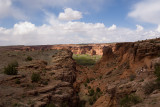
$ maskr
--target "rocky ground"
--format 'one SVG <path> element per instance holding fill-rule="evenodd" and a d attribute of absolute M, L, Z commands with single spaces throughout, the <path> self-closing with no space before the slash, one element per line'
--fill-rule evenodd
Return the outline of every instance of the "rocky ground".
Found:
<path fill-rule="evenodd" d="M 104 47 L 103 51 L 103 55 L 100 61 L 92 68 L 88 67 L 80 66 L 77 67 L 78 72 L 75 84 L 79 89 L 79 93 L 80 101 L 83 101 L 82 105 L 84 105 L 87 107 L 128 107 L 132 106 L 137 107 L 159 107 L 159 102 L 160 104 L 159 97 L 160 99 L 159 82 L 157 79 L 158 78 L 155 74 L 155 65 L 158 65 L 157 70 L 157 72 L 160 72 L 160 65 L 159 67 L 160 61 L 160 39 L 156 39 L 154 40 L 140 41 L 133 43 L 118 43 L 113 47 L 110 46 Z"/>
<path fill-rule="evenodd" d="M 72 58 L 72 54 L 70 51 L 62 50 L 56 51 L 58 50 L 51 50 L 53 51 L 42 53 L 41 52 L 41 51 L 30 53 L 31 57 L 32 55 L 33 60 L 29 61 L 23 60 L 23 58 L 19 59 L 18 61 L 19 65 L 18 70 L 18 74 L 16 75 L 7 75 L 1 72 L 0 77 L 0 107 L 49 107 L 55 107 L 53 106 L 60 107 L 76 107 L 77 105 L 78 98 L 76 93 L 72 85 L 76 78 L 76 67 L 75 63 Z M 33 73 L 38 74 L 40 78 L 39 77 L 38 81 L 33 81 L 32 77 Z M 11 59 L 14 59 L 12 55 L 11 54 L 15 54 L 17 52 L 11 52 L 13 53 L 9 53 L 8 58 L 11 55 Z M 13 56 L 17 58 L 24 52 L 20 52 L 19 51 L 18 56 Z M 49 58 L 50 60 L 45 61 L 44 56 Z M 8 62 L 6 61 L 4 62 L 0 62 L 3 63 Z M 37 57 L 33 57 L 35 55 Z M 26 57 L 27 55 L 23 56 Z M 5 54 L 4 52 L 3 55 Z"/>
<path fill-rule="evenodd" d="M 27 50 L 19 48 L 14 51 L 13 48 L 1 48 L 0 59 L 0 107 L 132 107 L 159 107 L 160 101 L 160 39 L 152 39 L 154 40 L 137 41 L 139 42 L 120 43 L 112 44 L 103 46 L 103 55 L 101 59 L 93 66 L 80 65 L 73 60 L 72 57 L 73 55 L 70 49 L 68 50 L 50 50 L 50 45 L 47 49 L 47 45 L 44 49 L 39 48 L 31 50 Z M 15 68 L 19 71 L 17 75 L 8 75 L 4 74 L 4 67 L 8 65 L 11 62 L 16 60 L 20 66 Z M 79 51 L 81 55 L 82 49 Z M 92 51 L 88 51 L 89 54 Z"/>

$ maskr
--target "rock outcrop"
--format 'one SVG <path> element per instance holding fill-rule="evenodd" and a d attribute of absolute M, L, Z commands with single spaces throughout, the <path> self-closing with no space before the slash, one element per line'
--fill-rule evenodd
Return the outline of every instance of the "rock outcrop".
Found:
<path fill-rule="evenodd" d="M 56 52 L 58 53 L 52 55 L 52 59 L 51 61 L 47 63 L 47 62 L 42 60 L 38 60 L 28 61 L 23 63 L 19 65 L 18 71 L 19 71 L 17 76 L 8 76 L 4 74 L 0 74 L 1 77 L 7 77 L 5 78 L 1 78 L 0 81 L 0 94 L 1 94 L 0 98 L 1 102 L 0 101 L 0 106 L 5 107 L 9 107 L 13 105 L 18 106 L 16 105 L 23 107 L 44 107 L 48 105 L 54 105 L 57 107 L 63 107 L 61 106 L 70 107 L 76 107 L 78 102 L 78 97 L 75 90 L 73 88 L 73 84 L 76 78 L 76 65 L 73 59 L 72 58 L 72 52 L 71 52 L 67 50 L 60 50 Z M 32 77 L 34 73 L 38 74 L 40 75 L 40 79 L 36 82 L 32 81 L 32 78 L 38 78 L 37 77 Z M 7 102 L 10 101 L 10 103 Z"/>
<path fill-rule="evenodd" d="M 77 84 L 80 83 L 84 83 L 79 86 L 80 93 L 80 100 L 82 101 L 86 101 L 86 106 L 89 107 L 112 107 L 129 106 L 140 107 L 145 106 L 149 106 L 158 107 L 159 101 L 159 89 L 157 85 L 157 81 L 156 80 L 157 78 L 154 72 L 155 70 L 155 65 L 160 65 L 160 39 L 152 39 L 154 40 L 149 40 L 136 42 L 118 43 L 117 43 L 113 46 L 107 46 L 103 48 L 103 55 L 101 59 L 92 69 L 88 68 L 88 69 L 80 67 L 76 67 L 79 71 L 83 71 L 83 73 L 80 72 L 77 77 Z M 99 98 L 99 96 L 97 96 L 97 89 L 99 88 L 103 94 L 101 94 Z M 91 95 L 90 94 L 90 90 L 94 90 L 95 94 Z M 153 105 L 152 100 L 156 100 Z M 137 101 L 132 101 L 132 99 Z"/>
<path fill-rule="evenodd" d="M 72 44 L 68 44 L 64 45 L 46 45 L 30 46 L 14 46 L 0 47 L 0 50 L 7 50 L 22 51 L 32 51 L 39 50 L 43 51 L 52 50 L 57 50 L 66 49 L 71 51 L 72 53 L 77 54 L 82 54 L 97 55 L 102 55 L 103 53 L 103 47 L 106 46 L 114 46 L 114 44 L 74 44 L 76 45 Z"/>

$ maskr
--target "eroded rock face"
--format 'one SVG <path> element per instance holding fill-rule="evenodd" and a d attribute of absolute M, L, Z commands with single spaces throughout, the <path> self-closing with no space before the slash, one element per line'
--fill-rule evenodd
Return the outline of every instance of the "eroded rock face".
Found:
<path fill-rule="evenodd" d="M 76 65 L 73 59 L 72 58 L 72 52 L 71 52 L 67 50 L 58 50 L 56 54 L 52 55 L 52 59 L 51 61 L 47 63 L 46 61 L 40 60 L 36 60 L 25 62 L 26 63 L 20 65 L 18 69 L 18 75 L 14 76 L 9 76 L 4 74 L 0 74 L 2 77 L 6 76 L 5 78 L 1 78 L 0 81 L 0 92 L 1 96 L 0 97 L 1 101 L 0 106 L 7 107 L 9 107 L 13 105 L 19 105 L 23 107 L 32 107 L 30 106 L 39 107 L 44 107 L 49 104 L 56 105 L 56 107 L 63 107 L 61 106 L 70 107 L 77 107 L 78 97 L 74 89 L 73 88 L 73 82 L 75 81 L 76 77 L 75 73 L 77 72 L 76 69 Z M 37 82 L 33 82 L 31 79 L 32 75 L 33 72 L 39 74 L 41 79 Z M 10 103 L 8 103 L 8 99 L 10 99 Z M 7 91 L 2 91 L 5 90 Z"/>
<path fill-rule="evenodd" d="M 57 50 L 66 49 L 71 51 L 72 53 L 77 54 L 82 54 L 97 55 L 102 55 L 103 53 L 103 47 L 106 46 L 113 46 L 114 48 L 114 44 L 81 44 L 83 45 L 76 44 L 78 45 L 70 44 L 66 45 L 68 44 L 64 45 L 47 45 L 31 46 L 10 46 L 3 48 L 5 47 L 0 47 L 0 50 L 5 50 L 3 49 L 7 50 L 22 51 L 29 51 L 42 50 L 40 51 L 55 50 L 53 49 Z"/>
<path fill-rule="evenodd" d="M 155 70 L 155 65 L 160 63 L 159 52 L 160 54 L 160 39 L 152 39 L 154 40 L 149 40 L 136 42 L 118 43 L 117 43 L 113 46 L 108 46 L 103 48 L 103 55 L 100 61 L 91 69 L 87 68 L 77 67 L 78 71 L 83 71 L 83 73 L 80 72 L 77 77 L 77 86 L 79 85 L 78 83 L 84 83 L 79 86 L 80 88 L 80 100 L 85 100 L 86 102 L 86 106 L 89 107 L 118 107 L 125 106 L 122 104 L 127 103 L 131 106 L 137 107 L 148 106 L 152 106 L 156 107 L 160 104 L 159 97 L 160 92 L 153 88 L 158 88 L 154 85 L 158 82 L 156 80 L 157 78 L 154 72 Z M 97 93 L 92 96 L 89 95 L 89 92 L 92 88 L 95 92 L 97 88 L 100 88 L 103 94 L 98 97 L 97 98 Z M 126 96 L 133 97 L 131 98 L 136 97 L 133 99 L 138 101 L 136 103 L 132 101 L 130 105 L 128 102 L 122 102 L 122 99 L 127 99 L 129 97 Z M 88 78 L 87 80 L 91 80 L 88 83 L 83 79 Z M 95 102 L 91 102 L 93 101 L 93 97 Z M 154 105 L 152 102 L 154 99 Z M 90 98 L 88 99 L 86 101 L 86 98 Z M 138 99 L 140 98 L 141 100 Z M 135 104 L 138 103 L 140 104 Z"/>

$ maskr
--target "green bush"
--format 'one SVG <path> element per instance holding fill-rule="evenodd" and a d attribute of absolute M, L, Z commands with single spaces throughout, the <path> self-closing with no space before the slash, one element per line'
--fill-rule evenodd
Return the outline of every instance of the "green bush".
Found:
<path fill-rule="evenodd" d="M 121 107 L 131 107 L 129 106 L 134 105 L 141 102 L 141 101 L 140 97 L 139 97 L 134 94 L 130 94 L 132 95 L 127 95 L 120 100 L 120 103 Z"/>
<path fill-rule="evenodd" d="M 92 96 L 89 100 L 89 104 L 92 105 L 96 102 L 97 98 L 95 94 L 94 96 Z"/>
<path fill-rule="evenodd" d="M 40 79 L 40 74 L 38 73 L 33 73 L 31 77 L 32 82 L 38 82 L 41 78 Z"/>
<path fill-rule="evenodd" d="M 155 72 L 154 72 L 157 77 L 157 81 L 160 82 L 160 64 L 155 64 L 154 69 L 155 67 Z"/>
<path fill-rule="evenodd" d="M 88 89 L 91 89 L 91 86 L 88 86 Z"/>
<path fill-rule="evenodd" d="M 94 90 L 92 89 L 88 91 L 89 95 L 89 96 L 93 96 L 94 94 Z"/>
<path fill-rule="evenodd" d="M 87 77 L 86 83 L 90 83 L 90 81 Z"/>
<path fill-rule="evenodd" d="M 97 94 L 99 92 L 101 92 L 100 88 L 98 86 L 96 89 Z"/>
<path fill-rule="evenodd" d="M 13 62 L 7 65 L 9 66 L 5 67 L 4 68 L 4 73 L 8 75 L 17 75 L 18 71 L 17 69 L 18 65 L 18 62 L 16 61 L 14 62 Z"/>
<path fill-rule="evenodd" d="M 87 83 L 84 83 L 84 86 L 87 87 Z"/>
<path fill-rule="evenodd" d="M 29 56 L 24 60 L 28 61 L 32 61 L 32 57 L 30 56 Z"/>

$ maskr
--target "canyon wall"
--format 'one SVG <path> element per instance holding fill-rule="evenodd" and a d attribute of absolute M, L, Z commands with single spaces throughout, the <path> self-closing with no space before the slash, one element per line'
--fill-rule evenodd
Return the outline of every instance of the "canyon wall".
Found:
<path fill-rule="evenodd" d="M 0 47 L 0 50 L 7 50 L 22 51 L 27 51 L 42 50 L 50 50 L 57 49 L 55 50 L 65 49 L 70 50 L 70 51 L 74 53 L 72 54 L 82 54 L 97 55 L 102 55 L 103 53 L 103 47 L 105 46 L 109 46 L 114 47 L 115 44 L 109 44 L 105 43 L 107 44 L 81 44 L 83 45 L 79 44 L 74 44 L 58 45 L 45 45 L 29 46 L 12 46 Z"/>

